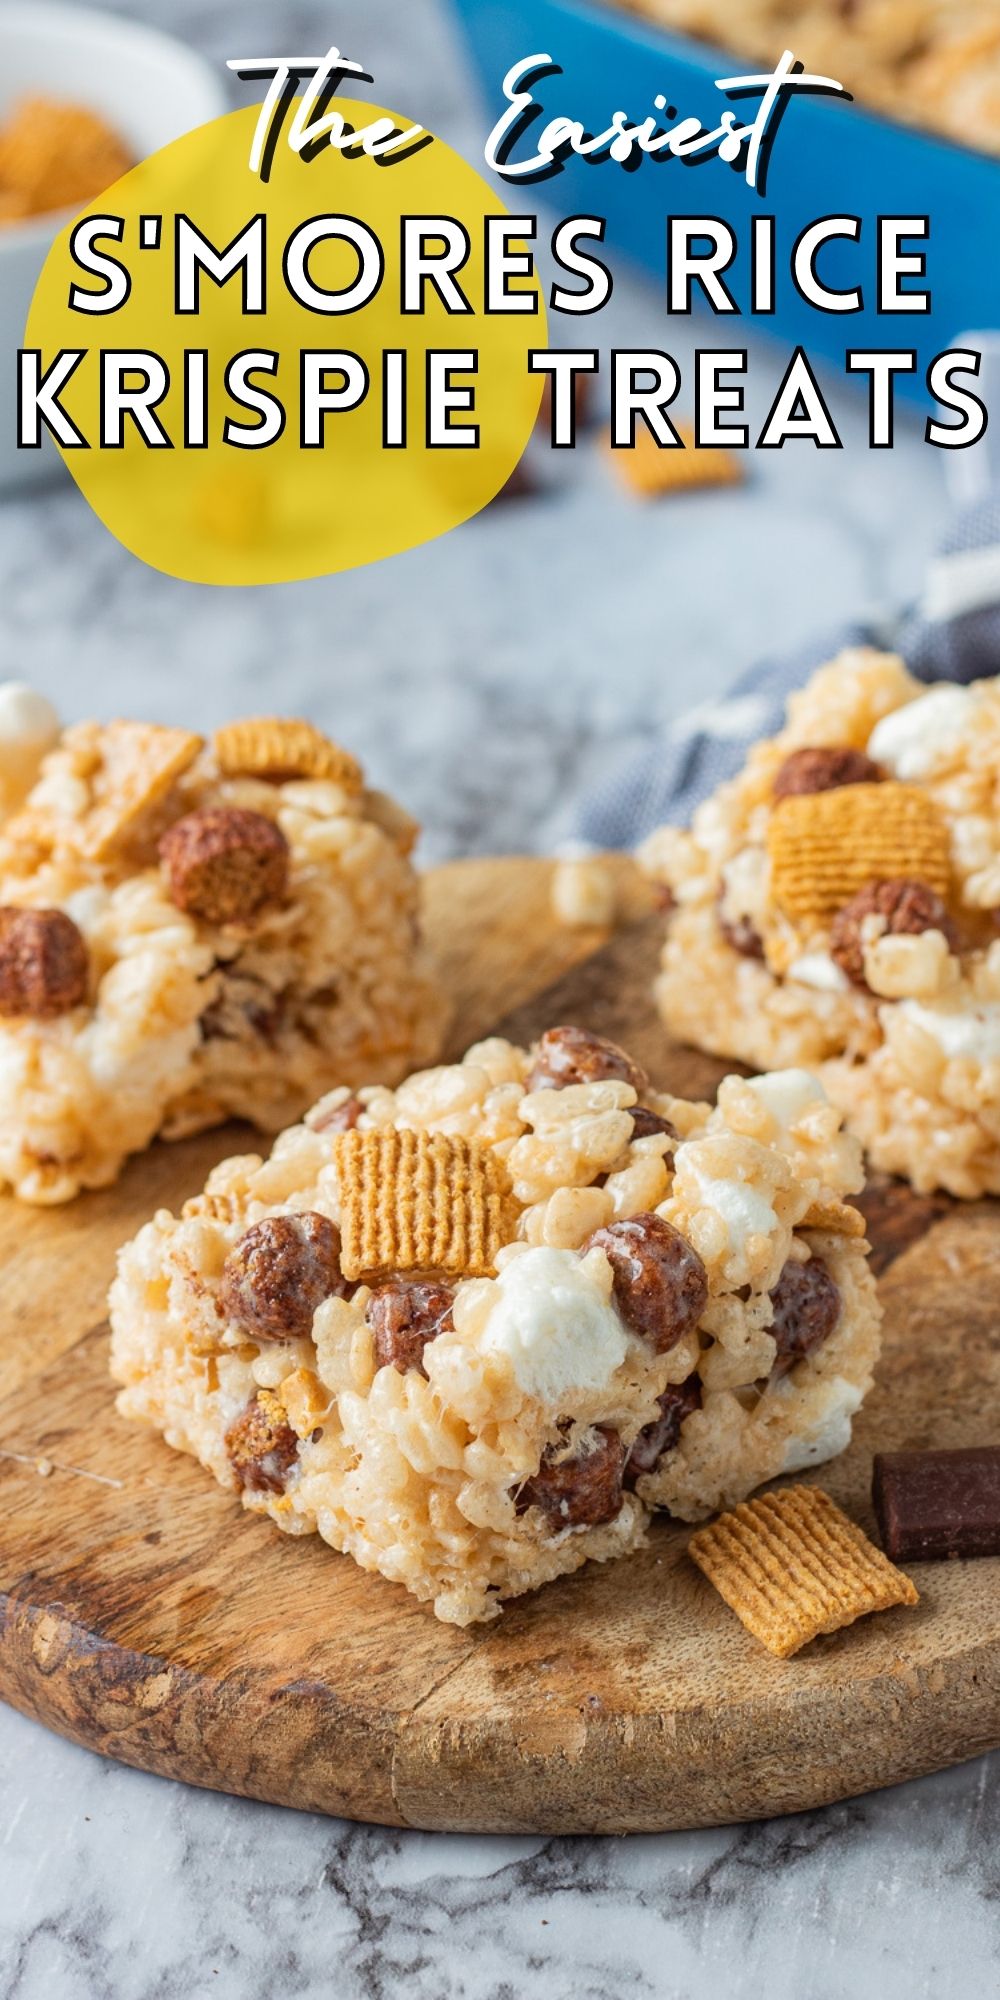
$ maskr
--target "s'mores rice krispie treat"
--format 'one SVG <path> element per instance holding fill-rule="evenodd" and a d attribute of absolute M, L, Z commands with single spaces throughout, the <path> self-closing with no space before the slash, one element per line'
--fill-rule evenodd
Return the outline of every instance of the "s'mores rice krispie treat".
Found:
<path fill-rule="evenodd" d="M 397 1089 L 334 1090 L 270 1154 L 226 1161 L 178 1217 L 161 1211 L 123 1251 L 111 1295 L 112 1363 L 122 1415 L 151 1424 L 289 1534 L 312 1531 L 460 1624 L 496 1617 L 502 1600 L 641 1544 L 651 1508 L 697 1521 L 778 1474 L 817 1463 L 845 1448 L 879 1348 L 879 1315 L 860 1215 L 843 1197 L 861 1186 L 860 1151 L 813 1080 L 801 1072 L 723 1083 L 717 1109 L 654 1092 L 641 1068 L 620 1048 L 578 1028 L 555 1027 L 529 1052 L 496 1038 L 472 1048 L 461 1063 L 413 1075 Z"/>
<path fill-rule="evenodd" d="M 391 801 L 367 789 L 356 760 L 304 722 L 265 719 L 229 724 L 207 745 L 192 731 L 132 722 L 76 724 L 57 737 L 25 799 L 18 802 L 4 747 L 4 706 L 0 700 L 0 788 L 15 808 L 0 825 L 0 1183 L 30 1202 L 56 1203 L 113 1180 L 125 1158 L 155 1138 L 184 1136 L 235 1115 L 276 1132 L 336 1079 L 392 1081 L 438 1051 L 443 1011 L 422 958 L 417 933 L 418 884 L 408 856 L 416 829 Z M 36 742 L 45 716 L 20 698 L 14 720 Z"/>
<path fill-rule="evenodd" d="M 650 837 L 639 856 L 647 872 L 669 891 L 668 932 L 656 992 L 661 1015 L 672 1033 L 708 1051 L 761 1067 L 802 1064 L 815 1072 L 878 1168 L 906 1176 L 920 1192 L 940 1187 L 962 1198 L 1000 1192 L 1000 681 L 923 686 L 894 655 L 859 649 L 843 653 L 790 699 L 786 728 L 752 750 L 742 773 L 696 811 L 690 831 L 665 827 Z"/>

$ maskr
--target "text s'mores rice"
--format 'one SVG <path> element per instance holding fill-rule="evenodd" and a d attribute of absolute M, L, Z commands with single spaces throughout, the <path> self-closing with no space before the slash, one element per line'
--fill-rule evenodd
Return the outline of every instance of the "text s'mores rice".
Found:
<path fill-rule="evenodd" d="M 722 1083 L 717 1109 L 654 1092 L 641 1068 L 617 1046 L 576 1027 L 555 1027 L 529 1052 L 496 1038 L 472 1048 L 461 1063 L 413 1075 L 397 1089 L 334 1090 L 276 1143 L 271 1156 L 227 1160 L 178 1217 L 161 1211 L 123 1251 L 111 1295 L 112 1363 L 122 1414 L 151 1424 L 289 1534 L 317 1530 L 332 1547 L 432 1603 L 439 1618 L 460 1624 L 496 1617 L 502 1600 L 641 1544 L 652 1508 L 692 1521 L 739 1500 L 772 1476 L 818 1463 L 845 1448 L 879 1348 L 879 1317 L 860 1213 L 843 1198 L 861 1186 L 860 1150 L 815 1082 L 801 1071 Z"/>
<path fill-rule="evenodd" d="M 0 689 L 0 1000 L 0 1184 L 32 1203 L 56 1203 L 113 1180 L 125 1158 L 154 1139 L 189 1134 L 235 1114 L 275 1132 L 338 1079 L 392 1081 L 438 1052 L 443 1010 L 422 958 L 417 931 L 418 884 L 408 856 L 417 829 L 391 801 L 367 789 L 355 759 L 304 722 L 256 718 L 221 728 L 207 746 L 193 731 L 134 722 L 84 723 L 59 732 L 55 717 L 24 689 Z"/>
<path fill-rule="evenodd" d="M 860 649 L 840 655 L 791 698 L 783 732 L 753 748 L 742 773 L 697 810 L 690 831 L 665 827 L 650 837 L 639 856 L 647 872 L 670 891 L 668 930 L 656 992 L 661 1015 L 673 1034 L 714 1053 L 761 1067 L 802 1064 L 817 1075 L 878 1168 L 906 1176 L 919 1191 L 943 1188 L 962 1198 L 1000 1192 L 1000 682 L 922 685 L 895 656 Z"/>

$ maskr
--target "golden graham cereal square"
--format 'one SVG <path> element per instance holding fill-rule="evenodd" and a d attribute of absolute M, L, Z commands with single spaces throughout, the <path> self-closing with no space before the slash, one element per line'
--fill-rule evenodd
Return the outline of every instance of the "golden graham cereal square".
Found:
<path fill-rule="evenodd" d="M 841 1629 L 866 1614 L 899 1605 L 915 1606 L 919 1596 L 910 1579 L 895 1567 L 821 1490 L 803 1485 L 757 1496 L 695 1533 L 688 1546 L 690 1556 L 749 1631 L 780 1659 L 792 1656 L 815 1637 Z"/>

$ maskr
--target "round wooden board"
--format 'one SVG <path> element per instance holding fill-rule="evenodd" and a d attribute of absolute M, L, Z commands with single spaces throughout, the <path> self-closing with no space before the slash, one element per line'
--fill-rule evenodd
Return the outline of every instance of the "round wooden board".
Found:
<path fill-rule="evenodd" d="M 229 1132 L 152 1153 L 129 1169 L 118 1188 L 53 1213 L 0 1209 L 5 1278 L 0 1339 L 0 1695 L 81 1743 L 156 1773 L 267 1800 L 385 1823 L 440 1829 L 617 1832 L 707 1825 L 806 1808 L 940 1767 L 1000 1743 L 1000 1562 L 928 1565 L 915 1571 L 921 1605 L 864 1621 L 786 1663 L 772 1659 L 743 1630 L 685 1556 L 687 1530 L 658 1524 L 643 1552 L 606 1570 L 595 1567 L 511 1605 L 496 1624 L 460 1632 L 312 1538 L 295 1542 L 245 1514 L 194 1464 L 116 1418 L 107 1372 L 102 1303 L 116 1247 L 158 1203 L 180 1201 L 244 1134 Z M 849 1453 L 816 1477 L 868 1528 L 872 1451 L 908 1445 L 985 1443 L 995 1438 L 1000 1349 L 996 1334 L 997 1214 L 987 1203 L 965 1209 L 891 1188 L 871 1191 L 871 1218 L 887 1316 L 884 1362 Z M 720 1066 L 665 1045 L 647 1003 L 657 926 L 639 920 L 592 958 L 598 935 L 549 931 L 546 863 L 461 863 L 430 878 L 429 925 L 459 999 L 454 1049 L 504 1016 L 523 1035 L 569 1017 L 629 1040 L 664 1084 L 697 1095 L 713 1090 Z"/>

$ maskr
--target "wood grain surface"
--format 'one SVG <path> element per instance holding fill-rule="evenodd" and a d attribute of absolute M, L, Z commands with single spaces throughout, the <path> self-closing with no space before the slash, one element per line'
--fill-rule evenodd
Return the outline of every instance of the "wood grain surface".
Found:
<path fill-rule="evenodd" d="M 1000 1743 L 1000 1561 L 919 1566 L 920 1608 L 872 1618 L 784 1663 L 762 1652 L 685 1557 L 687 1530 L 657 1523 L 645 1550 L 611 1568 L 590 1568 L 511 1605 L 497 1624 L 459 1632 L 313 1538 L 294 1541 L 246 1514 L 196 1465 L 116 1417 L 106 1366 L 104 1299 L 117 1247 L 158 1204 L 177 1205 L 247 1133 L 232 1128 L 134 1161 L 117 1188 L 51 1213 L 0 1206 L 4 1282 L 0 1321 L 0 1696 L 74 1739 L 131 1764 L 204 1786 L 389 1824 L 458 1829 L 616 1832 L 712 1824 L 808 1807 L 939 1767 Z M 877 1448 L 994 1441 L 999 1381 L 996 1209 L 923 1200 L 884 1182 L 867 1196 L 886 1313 L 885 1357 L 850 1451 L 816 1478 L 869 1529 L 871 1456 Z M 658 928 L 623 875 L 633 917 L 600 952 L 601 935 L 550 927 L 548 864 L 527 860 L 454 864 L 428 879 L 428 929 L 456 998 L 453 1051 L 497 1025 L 526 1039 L 556 1019 L 570 1019 L 625 1039 L 671 1089 L 711 1095 L 722 1067 L 667 1043 L 648 1007 Z"/>

